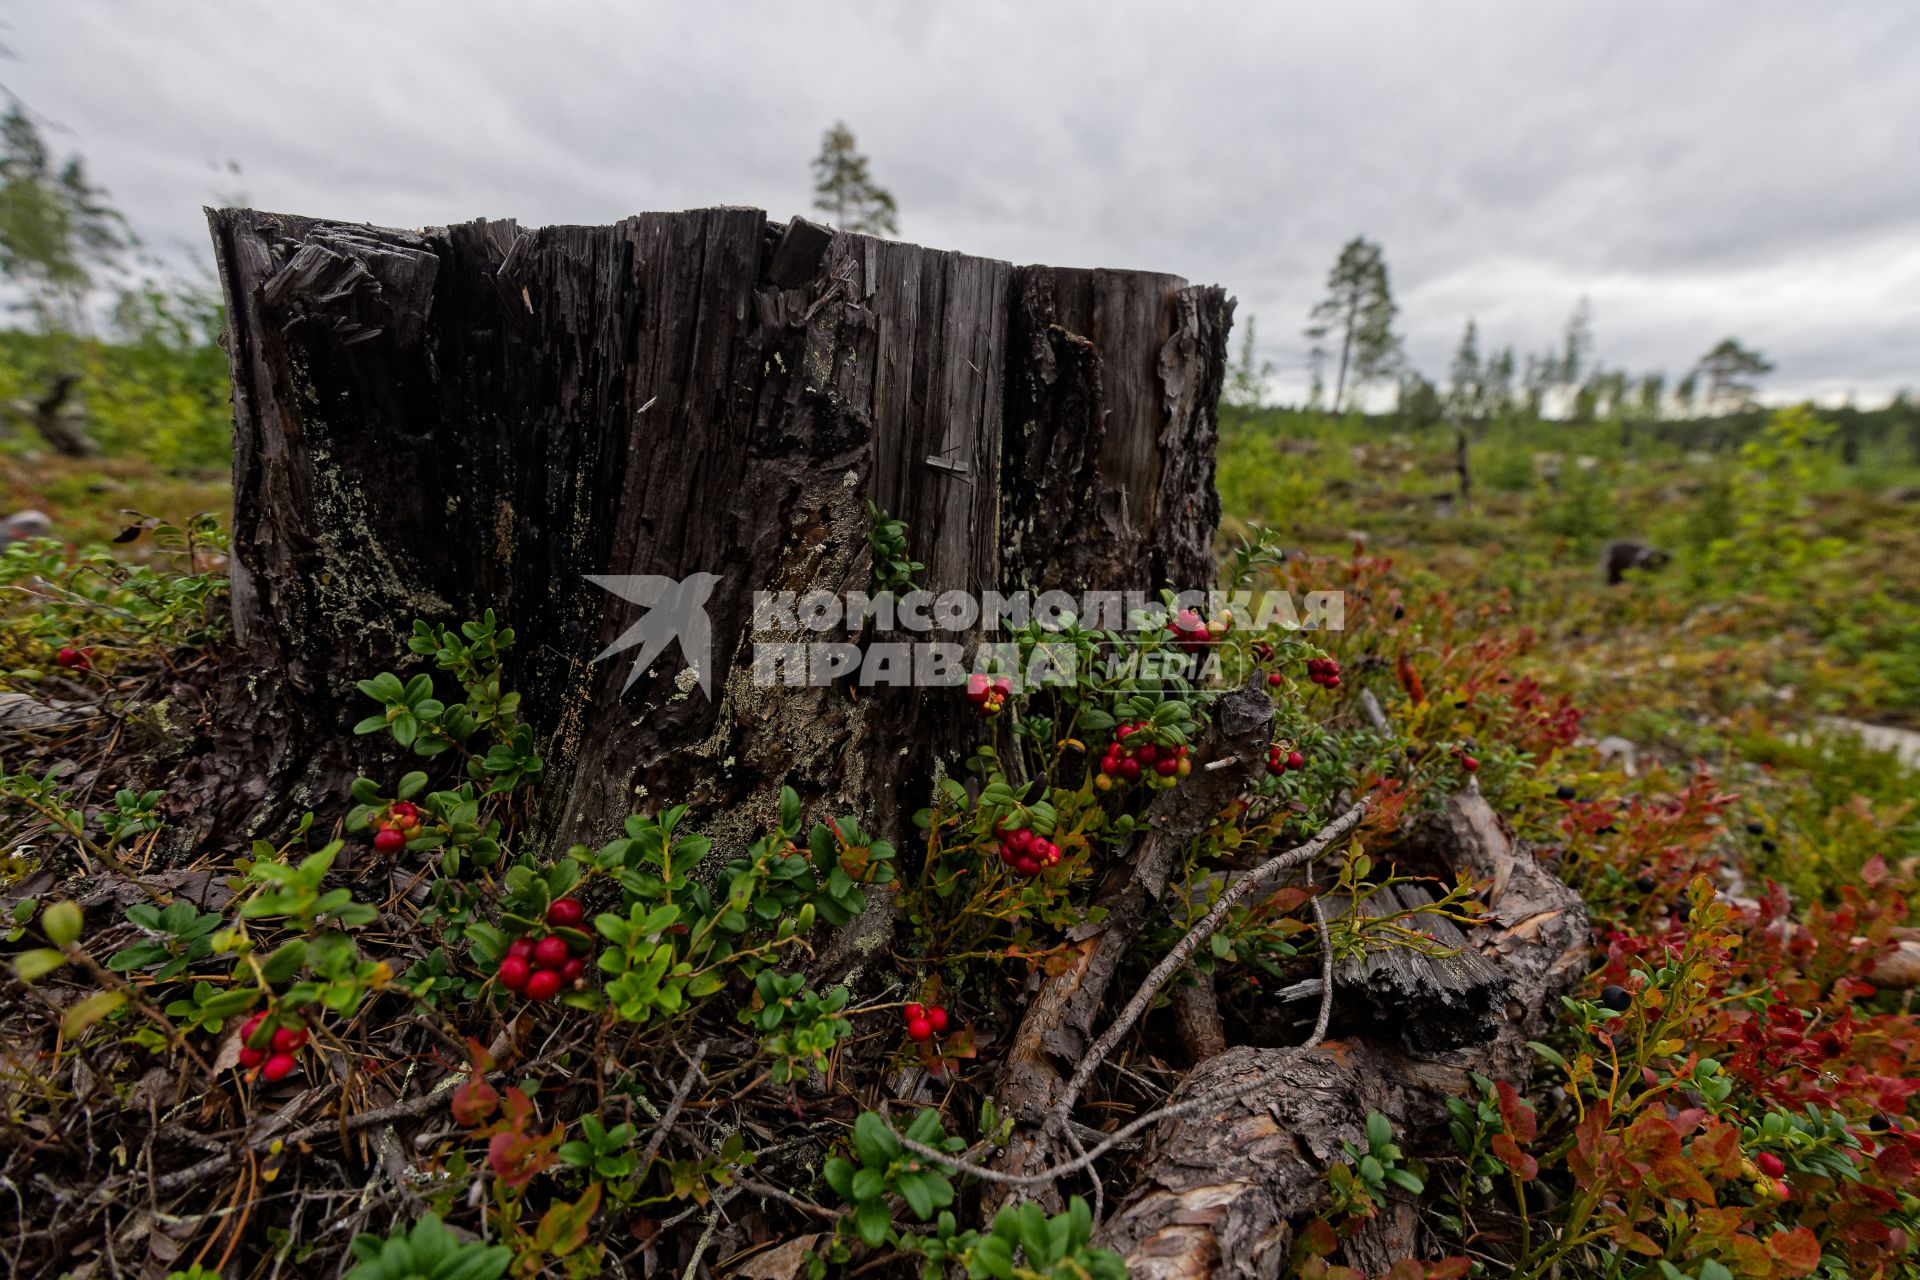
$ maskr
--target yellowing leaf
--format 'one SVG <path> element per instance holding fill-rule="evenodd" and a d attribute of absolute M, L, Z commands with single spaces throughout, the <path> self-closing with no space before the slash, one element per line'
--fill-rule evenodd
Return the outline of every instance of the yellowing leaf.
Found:
<path fill-rule="evenodd" d="M 70 1039 L 126 1003 L 126 997 L 122 992 L 102 991 L 89 996 L 67 1010 L 62 1020 L 63 1034 Z"/>

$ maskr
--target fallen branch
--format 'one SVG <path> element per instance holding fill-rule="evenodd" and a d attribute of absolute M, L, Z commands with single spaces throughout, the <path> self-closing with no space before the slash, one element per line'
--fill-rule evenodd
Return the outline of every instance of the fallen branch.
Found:
<path fill-rule="evenodd" d="M 1363 798 L 1304 844 L 1272 858 L 1238 880 L 1223 892 L 1207 915 L 1187 933 L 1151 971 L 1136 994 L 1101 1037 L 1089 1049 L 1054 1105 L 1054 1119 L 1064 1116 L 1101 1063 L 1150 1006 L 1160 989 L 1184 966 L 1195 950 L 1218 930 L 1235 904 L 1281 872 L 1314 860 L 1332 844 L 1348 835 L 1366 814 L 1370 803 Z"/>
<path fill-rule="evenodd" d="M 1139 1132 L 1158 1123 L 1229 1102 L 1267 1088 L 1291 1068 L 1293 1059 L 1311 1052 L 1324 1041 L 1331 1019 L 1333 951 L 1329 925 L 1323 908 L 1316 897 L 1311 903 L 1323 956 L 1323 996 L 1314 1031 L 1304 1044 L 1278 1052 L 1283 1056 L 1258 1077 L 1233 1088 L 1150 1111 L 1108 1135 L 1104 1141 L 1072 1158 L 1033 1173 L 1010 1173 L 980 1165 L 907 1138 L 888 1122 L 888 1126 L 902 1147 L 955 1172 L 1004 1186 L 1025 1187 L 1048 1185 L 1063 1176 L 1087 1168 Z"/>
<path fill-rule="evenodd" d="M 690 1064 L 666 1110 L 660 1117 L 650 1138 L 639 1159 L 638 1168 L 643 1171 L 649 1169 L 685 1105 L 698 1078 L 708 1049 L 708 1042 L 702 1041 L 695 1049 Z"/>
<path fill-rule="evenodd" d="M 444 1101 L 443 1094 L 448 1084 L 462 1078 L 459 1072 L 447 1077 L 426 1094 L 355 1115 L 342 1122 L 331 1119 L 312 1123 L 288 1135 L 278 1135 L 260 1139 L 158 1179 L 153 1188 L 157 1195 L 189 1186 L 221 1172 L 232 1164 L 240 1152 L 265 1153 L 277 1143 L 287 1147 L 294 1147 L 324 1133 L 341 1129 L 349 1132 L 393 1120 L 417 1115 Z"/>

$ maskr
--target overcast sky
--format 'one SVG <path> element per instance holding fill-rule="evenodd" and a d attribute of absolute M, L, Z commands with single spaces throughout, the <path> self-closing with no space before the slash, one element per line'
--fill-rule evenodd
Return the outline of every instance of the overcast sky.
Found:
<path fill-rule="evenodd" d="M 0 78 L 42 118 L 59 150 L 79 150 L 149 245 L 180 263 L 207 259 L 199 206 L 238 195 L 261 208 L 414 227 L 489 215 L 538 222 L 606 222 L 639 210 L 747 203 L 782 218 L 810 208 L 809 162 L 827 125 L 844 118 L 899 202 L 905 239 L 1024 262 L 1161 269 L 1230 288 L 1289 394 L 1305 381 L 1303 321 L 1342 242 L 1361 232 L 1384 243 L 1412 360 L 1441 378 L 1466 318 L 1478 318 L 1484 344 L 1546 348 L 1581 295 L 1591 298 L 1599 358 L 1612 367 L 1679 372 L 1729 333 L 1775 360 L 1774 392 L 1873 401 L 1920 380 L 1920 5 L 1910 0 L 1807 4 L 1803 0 L 1316 3 L 832 3 L 413 0 L 9 0 Z"/>

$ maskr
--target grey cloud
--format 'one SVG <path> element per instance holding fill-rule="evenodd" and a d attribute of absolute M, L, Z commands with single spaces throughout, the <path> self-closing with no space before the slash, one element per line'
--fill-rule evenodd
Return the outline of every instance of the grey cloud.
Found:
<path fill-rule="evenodd" d="M 1338 245 L 1360 231 L 1385 242 L 1416 362 L 1439 375 L 1467 315 L 1479 316 L 1486 341 L 1545 347 L 1580 294 L 1592 295 L 1601 355 L 1611 363 L 1678 370 L 1726 332 L 1737 332 L 1776 359 L 1778 389 L 1889 391 L 1916 378 L 1920 285 L 1920 78 L 1910 74 L 1920 12 L 1899 0 L 1836 7 L 1720 0 L 1690 4 L 1367 1 L 1334 5 L 1073 3 L 641 4 L 588 0 L 544 6 L 452 0 L 288 6 L 223 0 L 102 0 L 23 7 L 14 20 L 9 84 L 82 150 L 146 238 L 180 258 L 204 255 L 198 209 L 223 183 L 207 162 L 238 158 L 249 200 L 261 206 L 413 226 L 483 215 L 598 223 L 638 209 L 755 203 L 780 216 L 809 207 L 808 161 L 826 124 L 845 118 L 900 201 L 909 239 L 1017 260 L 1159 269 L 1226 284 L 1260 320 L 1262 353 L 1298 378 L 1305 354 L 1298 331 Z"/>

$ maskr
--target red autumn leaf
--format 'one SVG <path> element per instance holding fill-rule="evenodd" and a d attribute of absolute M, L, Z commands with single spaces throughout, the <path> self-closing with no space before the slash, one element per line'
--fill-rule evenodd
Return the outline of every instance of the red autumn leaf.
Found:
<path fill-rule="evenodd" d="M 1662 1192 L 1668 1196 L 1711 1205 L 1714 1201 L 1713 1189 L 1695 1165 L 1678 1154 L 1661 1158 L 1655 1165 L 1654 1172 L 1658 1178 Z"/>
<path fill-rule="evenodd" d="M 1732 1126 L 1716 1119 L 1707 1123 L 1691 1143 L 1688 1154 L 1701 1171 L 1711 1177 L 1731 1178 L 1740 1173 L 1740 1147 L 1738 1131 Z"/>
<path fill-rule="evenodd" d="M 1885 1180 L 1896 1185 L 1902 1184 L 1913 1178 L 1915 1171 L 1915 1160 L 1910 1151 L 1902 1146 L 1889 1146 L 1882 1149 L 1874 1158 L 1875 1171 Z"/>
<path fill-rule="evenodd" d="M 1743 1275 L 1759 1277 L 1772 1277 L 1776 1270 L 1775 1261 L 1761 1242 L 1752 1235 L 1740 1235 L 1733 1238 L 1731 1248 L 1738 1272 Z"/>
<path fill-rule="evenodd" d="M 1646 1111 L 1629 1127 L 1626 1137 L 1629 1151 L 1652 1162 L 1678 1155 L 1681 1147 L 1680 1135 L 1665 1116 L 1654 1111 Z"/>
<path fill-rule="evenodd" d="M 1498 1107 L 1505 1129 L 1520 1145 L 1530 1142 L 1536 1137 L 1537 1123 L 1533 1109 L 1508 1082 L 1501 1081 L 1496 1084 Z"/>
<path fill-rule="evenodd" d="M 456 1087 L 452 1092 L 450 1110 L 457 1123 L 470 1128 L 481 1125 L 499 1109 L 500 1096 L 497 1090 L 482 1077 L 476 1076 L 466 1083 Z"/>
<path fill-rule="evenodd" d="M 1575 1127 L 1576 1149 L 1591 1162 L 1598 1153 L 1601 1137 L 1610 1122 L 1610 1109 L 1603 1100 L 1589 1109 Z"/>
<path fill-rule="evenodd" d="M 1724 1208 L 1702 1207 L 1695 1212 L 1693 1225 L 1695 1237 L 1708 1243 L 1723 1246 L 1739 1239 L 1753 1239 L 1738 1235 L 1745 1224 L 1743 1210 L 1739 1208 Z"/>
<path fill-rule="evenodd" d="M 1268 897 L 1261 907 L 1262 914 L 1289 915 L 1305 905 L 1312 896 L 1310 892 L 1297 886 L 1290 886 L 1280 889 Z"/>
<path fill-rule="evenodd" d="M 1788 1273 L 1795 1276 L 1811 1275 L 1821 1264 L 1822 1251 L 1814 1233 L 1806 1227 L 1798 1227 L 1778 1232 L 1767 1239 L 1767 1250 L 1783 1265 L 1793 1269 Z"/>
<path fill-rule="evenodd" d="M 1367 1280 L 1363 1274 L 1355 1269 L 1343 1266 L 1331 1266 L 1321 1257 L 1310 1257 L 1299 1269 L 1300 1280 Z"/>
<path fill-rule="evenodd" d="M 1338 1239 L 1331 1225 L 1323 1219 L 1316 1218 L 1309 1221 L 1298 1233 L 1297 1248 L 1304 1257 L 1321 1257 L 1331 1253 L 1338 1247 Z"/>
<path fill-rule="evenodd" d="M 1426 1269 L 1419 1261 L 1412 1259 L 1403 1259 L 1393 1264 L 1382 1280 L 1426 1280 Z"/>
<path fill-rule="evenodd" d="M 1535 1158 L 1523 1151 L 1507 1133 L 1501 1133 L 1493 1137 L 1491 1145 L 1494 1155 L 1523 1181 L 1530 1181 L 1538 1175 L 1538 1163 Z"/>
<path fill-rule="evenodd" d="M 473 1072 L 477 1075 L 486 1073 L 492 1070 L 495 1064 L 493 1057 L 486 1047 L 473 1037 L 468 1037 L 467 1042 L 469 1058 Z"/>
<path fill-rule="evenodd" d="M 507 1187 L 517 1189 L 524 1186 L 538 1174 L 553 1165 L 558 1158 L 552 1153 L 564 1131 L 558 1130 L 544 1138 L 538 1139 L 515 1132 L 496 1133 L 489 1142 L 488 1159 L 495 1176 Z"/>
<path fill-rule="evenodd" d="M 1615 1241 L 1628 1251 L 1651 1257 L 1659 1257 L 1663 1251 L 1649 1236 L 1633 1228 L 1630 1223 L 1623 1221 L 1615 1232 Z"/>
<path fill-rule="evenodd" d="M 1455 1257 L 1431 1264 L 1427 1272 L 1427 1280 L 1459 1280 L 1469 1274 L 1473 1265 L 1471 1258 Z"/>

